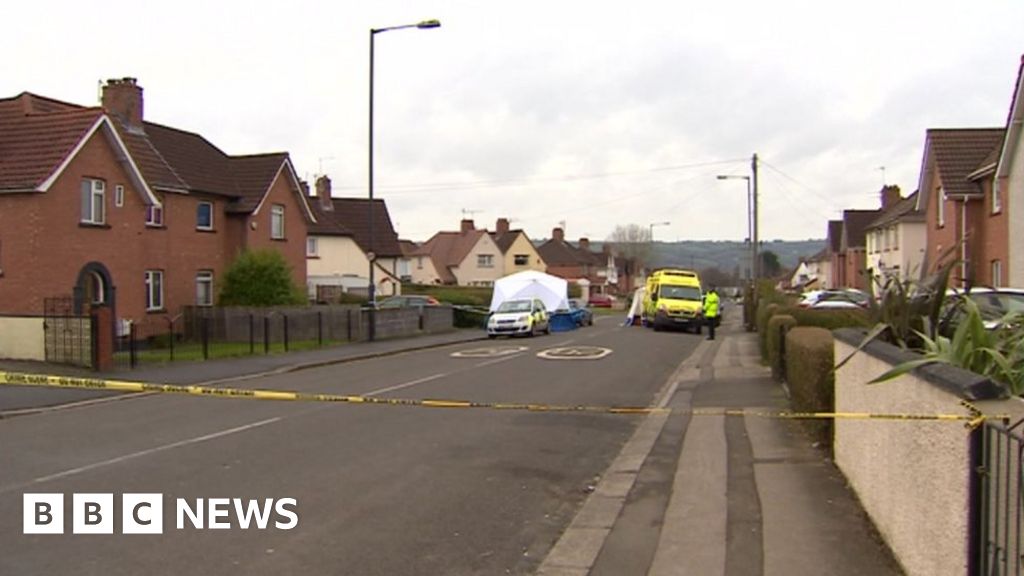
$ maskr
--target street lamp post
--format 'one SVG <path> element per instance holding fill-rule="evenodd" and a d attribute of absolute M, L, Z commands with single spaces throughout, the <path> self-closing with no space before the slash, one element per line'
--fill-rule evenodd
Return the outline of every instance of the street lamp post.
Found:
<path fill-rule="evenodd" d="M 369 311 L 369 317 L 368 340 L 375 341 L 375 313 L 376 307 L 375 268 L 376 255 L 374 249 L 374 62 L 374 43 L 375 37 L 378 33 L 409 28 L 428 29 L 440 27 L 440 21 L 436 20 L 423 20 L 419 23 L 374 29 L 370 29 L 369 64 L 369 135 L 368 168 L 368 235 L 367 256 L 369 263 L 368 293 Z"/>
<path fill-rule="evenodd" d="M 717 180 L 741 179 L 746 181 L 747 187 L 747 211 L 748 241 L 750 244 L 750 270 L 751 278 L 756 278 L 756 266 L 757 250 L 756 243 L 753 236 L 753 222 L 752 203 L 751 180 L 751 176 L 735 175 L 718 175 Z"/>
<path fill-rule="evenodd" d="M 650 223 L 649 227 L 649 241 L 653 244 L 654 239 L 653 234 L 653 228 L 656 226 L 667 226 L 671 224 L 670 222 L 667 221 L 663 222 Z"/>

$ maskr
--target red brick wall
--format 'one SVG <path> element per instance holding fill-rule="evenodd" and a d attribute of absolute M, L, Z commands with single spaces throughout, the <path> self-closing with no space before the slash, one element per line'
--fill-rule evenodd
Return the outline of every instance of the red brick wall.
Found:
<path fill-rule="evenodd" d="M 242 238 L 243 246 L 253 250 L 264 249 L 273 249 L 282 253 L 292 269 L 292 276 L 297 286 L 304 288 L 306 284 L 306 254 L 307 222 L 304 213 L 305 209 L 297 198 L 297 191 L 293 188 L 290 175 L 285 169 L 278 176 L 258 212 L 250 215 L 240 227 L 245 232 Z M 285 238 L 281 240 L 271 239 L 271 221 L 272 207 L 276 204 L 285 206 Z M 255 230 L 252 226 L 251 221 L 256 223 Z"/>
<path fill-rule="evenodd" d="M 926 214 L 926 257 L 929 271 L 934 272 L 946 261 L 940 261 L 939 257 L 957 244 L 960 208 L 957 202 L 949 200 L 944 201 L 944 226 L 938 226 L 938 203 L 939 197 L 936 190 L 941 187 L 941 177 L 937 174 L 931 188 L 928 192 L 929 196 Z M 960 257 L 958 253 L 949 257 Z M 920 193 L 927 193 L 923 189 Z M 950 284 L 954 282 L 953 277 Z M 958 278 L 958 273 L 954 274 Z"/>
<path fill-rule="evenodd" d="M 975 270 L 977 283 L 983 285 L 991 285 L 995 282 L 992 273 L 992 260 L 999 260 L 1002 264 L 1002 282 L 1004 286 L 1008 284 L 1009 233 L 1008 226 L 1008 208 L 1006 195 L 1003 194 L 1001 210 L 998 214 L 992 214 L 992 180 L 987 180 L 984 187 L 985 197 L 984 202 L 977 202 L 972 208 L 977 213 L 974 226 L 974 234 L 978 237 Z"/>

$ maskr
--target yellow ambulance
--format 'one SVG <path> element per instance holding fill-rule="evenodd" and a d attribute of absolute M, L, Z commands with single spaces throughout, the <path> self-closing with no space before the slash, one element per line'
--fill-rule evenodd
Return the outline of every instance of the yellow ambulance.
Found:
<path fill-rule="evenodd" d="M 651 273 L 647 280 L 643 309 L 643 317 L 644 325 L 653 327 L 656 331 L 671 327 L 692 328 L 697 334 L 701 334 L 703 322 L 702 291 L 699 277 L 696 272 L 679 269 L 660 269 Z"/>

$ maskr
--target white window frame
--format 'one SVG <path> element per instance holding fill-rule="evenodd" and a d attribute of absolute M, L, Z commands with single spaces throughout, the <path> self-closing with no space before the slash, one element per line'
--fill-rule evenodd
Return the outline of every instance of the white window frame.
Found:
<path fill-rule="evenodd" d="M 271 222 L 270 226 L 271 232 L 271 238 L 277 240 L 285 240 L 285 206 L 280 204 L 274 204 L 271 208 Z"/>
<path fill-rule="evenodd" d="M 147 311 L 157 311 L 164 310 L 164 272 L 161 270 L 145 270 L 145 285 L 146 293 L 145 302 Z"/>
<path fill-rule="evenodd" d="M 477 268 L 494 268 L 494 256 L 490 254 L 477 254 Z"/>
<path fill-rule="evenodd" d="M 529 259 L 529 254 L 513 254 L 513 261 L 514 265 L 519 266 L 528 266 L 530 258 Z M 519 259 L 522 259 L 522 263 L 520 263 Z"/>
<path fill-rule="evenodd" d="M 115 185 L 115 207 L 124 207 L 124 197 L 125 187 L 122 185 Z"/>
<path fill-rule="evenodd" d="M 992 195 L 991 214 L 994 215 L 1002 213 L 1002 203 L 999 182 L 993 181 L 991 186 L 992 190 Z"/>
<path fill-rule="evenodd" d="M 155 205 L 147 205 L 146 210 L 146 216 L 145 225 L 151 227 L 164 227 L 163 206 Z"/>
<path fill-rule="evenodd" d="M 214 275 L 212 270 L 199 270 L 196 275 L 196 306 L 211 307 L 214 303 Z"/>
<path fill-rule="evenodd" d="M 945 227 L 945 215 L 944 210 L 945 196 L 943 187 L 939 186 L 936 190 L 937 210 L 937 223 L 938 227 Z"/>
<path fill-rule="evenodd" d="M 999 260 L 992 260 L 990 266 L 992 288 L 998 288 L 1003 285 L 1002 262 Z"/>
<path fill-rule="evenodd" d="M 306 246 L 306 257 L 318 257 L 318 238 L 313 236 L 308 236 Z"/>
<path fill-rule="evenodd" d="M 80 191 L 81 193 L 81 222 L 87 224 L 101 225 L 105 223 L 105 182 L 99 179 L 85 178 L 82 182 Z"/>
<path fill-rule="evenodd" d="M 207 201 L 201 201 L 197 203 L 196 214 L 196 229 L 200 230 L 209 231 L 213 231 L 215 226 L 214 207 L 214 203 Z M 204 206 L 209 206 L 209 221 L 208 225 L 203 225 L 200 221 L 200 212 Z"/>

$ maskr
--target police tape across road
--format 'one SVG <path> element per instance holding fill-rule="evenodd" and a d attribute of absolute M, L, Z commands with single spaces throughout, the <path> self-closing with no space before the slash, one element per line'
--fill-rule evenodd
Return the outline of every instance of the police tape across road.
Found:
<path fill-rule="evenodd" d="M 1004 419 L 1004 416 L 986 416 L 968 402 L 961 401 L 968 414 L 937 414 L 830 412 L 778 412 L 742 409 L 678 409 L 651 407 L 564 405 L 482 402 L 461 400 L 384 398 L 358 395 L 345 395 L 275 390 L 163 384 L 0 371 L 0 385 L 29 386 L 74 389 L 85 389 L 140 393 L 154 393 L 280 401 L 326 402 L 438 408 L 468 408 L 540 412 L 572 412 L 643 415 L 658 413 L 683 412 L 699 416 L 748 416 L 781 419 L 844 419 L 964 422 L 967 426 L 973 428 L 988 419 Z"/>

